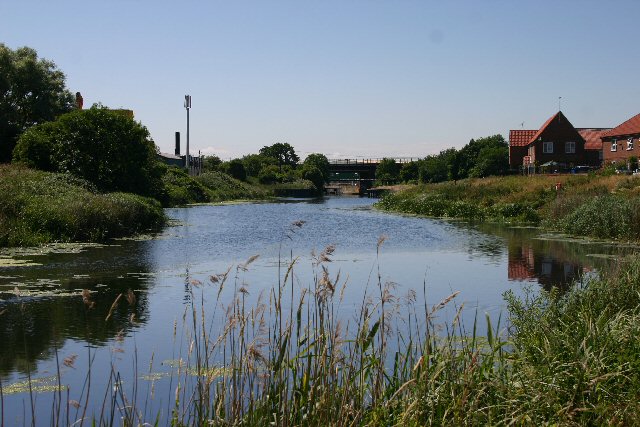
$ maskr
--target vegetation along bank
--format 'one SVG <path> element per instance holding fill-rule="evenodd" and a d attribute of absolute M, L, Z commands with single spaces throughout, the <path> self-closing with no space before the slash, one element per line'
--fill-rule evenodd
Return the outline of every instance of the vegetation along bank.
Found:
<path fill-rule="evenodd" d="M 0 165 L 0 246 L 30 246 L 55 241 L 63 242 L 76 241 L 102 241 L 109 238 L 126 236 L 145 231 L 159 229 L 165 222 L 165 215 L 159 202 L 153 199 L 134 194 L 121 192 L 101 193 L 91 183 L 71 175 L 39 171 L 15 165 Z"/>
<path fill-rule="evenodd" d="M 531 176 L 511 176 L 470 179 L 412 186 L 402 191 L 385 196 L 376 206 L 382 210 L 444 218 L 457 218 L 474 221 L 492 221 L 510 223 L 525 223 L 543 226 L 548 229 L 579 236 L 625 240 L 640 240 L 640 177 L 620 175 L 592 174 L 585 175 Z"/>

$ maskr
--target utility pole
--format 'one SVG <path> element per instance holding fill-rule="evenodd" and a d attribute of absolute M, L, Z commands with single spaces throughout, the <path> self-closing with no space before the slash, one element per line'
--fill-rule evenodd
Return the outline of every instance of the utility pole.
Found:
<path fill-rule="evenodd" d="M 186 149 L 185 164 L 188 174 L 189 172 L 189 165 L 190 167 L 189 157 L 189 111 L 191 107 L 191 96 L 189 95 L 185 95 L 184 107 L 185 107 L 187 115 L 187 122 L 186 145 Z"/>

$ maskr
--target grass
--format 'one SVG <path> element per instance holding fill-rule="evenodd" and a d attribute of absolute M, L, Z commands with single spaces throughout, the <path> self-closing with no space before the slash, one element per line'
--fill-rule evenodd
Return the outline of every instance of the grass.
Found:
<path fill-rule="evenodd" d="M 67 175 L 44 172 L 13 165 L 0 165 L 0 246 L 31 246 L 51 242 L 87 241 L 92 242 L 104 241 L 109 238 L 127 236 L 151 229 L 157 229 L 164 224 L 166 219 L 159 203 L 154 200 L 127 193 L 100 194 L 87 182 Z"/>
<path fill-rule="evenodd" d="M 638 425 L 640 395 L 640 258 L 627 259 L 603 277 L 575 285 L 569 292 L 531 292 L 521 299 L 507 292 L 508 327 L 477 316 L 474 325 L 462 325 L 459 306 L 454 317 L 444 324 L 435 321 L 440 310 L 455 303 L 456 293 L 429 308 L 414 291 L 402 296 L 395 295 L 393 284 L 382 282 L 381 263 L 374 264 L 372 283 L 362 284 L 364 295 L 359 309 L 346 319 L 339 316 L 344 288 L 349 285 L 344 275 L 331 269 L 333 246 L 313 255 L 313 280 L 305 286 L 293 281 L 298 258 L 279 263 L 277 282 L 253 304 L 246 303 L 251 288 L 244 275 L 257 257 L 253 257 L 224 273 L 211 276 L 208 284 L 193 280 L 189 283 L 190 301 L 181 326 L 173 329 L 174 344 L 184 341 L 171 376 L 172 395 L 161 398 L 171 402 L 164 414 L 148 412 L 146 398 L 132 380 L 134 392 L 125 393 L 127 380 L 113 370 L 99 412 L 85 414 L 99 425 L 141 425 L 146 422 L 162 425 L 277 426 L 314 425 L 350 426 L 411 425 Z M 69 418 L 62 393 L 55 393 L 52 411 L 52 425 Z M 86 411 L 90 391 L 84 389 L 71 423 Z M 486 322 L 487 335 L 478 336 L 479 322 Z M 85 293 L 87 313 L 91 317 L 91 299 Z M 231 300 L 221 296 L 227 288 L 233 288 Z M 292 224 L 289 234 L 304 225 L 300 222 Z M 225 320 L 218 330 L 216 320 L 218 313 Z M 127 303 L 121 297 L 113 305 Z M 379 239 L 378 254 L 385 240 Z"/>
<path fill-rule="evenodd" d="M 640 178 L 624 176 L 603 176 L 592 175 L 534 176 L 527 177 L 519 176 L 495 177 L 480 179 L 470 179 L 454 182 L 420 185 L 386 196 L 376 206 L 380 209 L 435 217 L 458 218 L 475 221 L 491 221 L 513 223 L 528 223 L 575 235 L 626 240 L 640 240 L 640 230 L 636 213 L 640 204 Z M 555 190 L 558 183 L 561 189 Z"/>
<path fill-rule="evenodd" d="M 224 173 L 217 171 L 208 171 L 194 178 L 205 188 L 208 196 L 208 201 L 217 202 L 232 200 L 248 199 L 255 200 L 265 199 L 269 197 L 270 193 L 264 189 L 236 179 Z"/>

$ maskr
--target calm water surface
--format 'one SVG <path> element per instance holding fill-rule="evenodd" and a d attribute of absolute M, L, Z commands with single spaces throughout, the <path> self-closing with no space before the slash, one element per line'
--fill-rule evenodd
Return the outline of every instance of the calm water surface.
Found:
<path fill-rule="evenodd" d="M 0 269 L 0 377 L 5 392 L 2 418 L 10 425 L 23 422 L 31 411 L 28 393 L 9 386 L 30 377 L 39 378 L 44 391 L 36 394 L 34 405 L 41 421 L 48 419 L 52 395 L 45 386 L 53 384 L 60 365 L 62 383 L 70 385 L 70 398 L 77 399 L 84 383 L 89 361 L 93 361 L 92 388 L 104 392 L 108 370 L 112 364 L 126 376 L 135 377 L 135 372 L 160 372 L 169 368 L 180 352 L 180 332 L 174 337 L 174 325 L 180 323 L 195 286 L 195 295 L 212 304 L 218 288 L 209 282 L 209 276 L 227 271 L 247 288 L 249 302 L 255 302 L 262 291 L 271 289 L 278 281 L 278 259 L 299 258 L 294 269 L 294 286 L 299 289 L 313 283 L 312 252 L 335 244 L 330 271 L 347 280 L 339 315 L 349 319 L 361 304 L 364 294 L 377 290 L 378 270 L 383 283 L 392 283 L 399 299 L 413 288 L 417 293 L 418 305 L 435 304 L 455 291 L 461 291 L 454 304 L 465 304 L 465 322 L 472 322 L 475 315 L 487 313 L 495 320 L 504 310 L 503 293 L 510 289 L 521 295 L 525 288 L 566 287 L 573 280 L 596 271 L 607 259 L 631 249 L 580 242 L 544 239 L 536 229 L 481 226 L 389 214 L 371 210 L 372 199 L 350 198 L 329 198 L 318 202 L 289 201 L 276 203 L 205 206 L 168 210 L 168 215 L 177 221 L 155 239 L 142 241 L 122 240 L 104 247 L 88 247 L 81 252 L 24 256 L 20 258 L 38 265 Z M 156 405 L 166 405 L 172 395 L 166 380 L 155 381 Z M 132 288 L 138 301 L 132 307 L 123 299 L 105 321 L 116 296 Z M 90 289 L 95 307 L 87 311 L 80 294 L 82 289 Z M 235 267 L 255 255 L 260 255 L 245 271 L 237 273 Z M 377 244 L 381 235 L 386 237 L 377 255 Z M 297 221 L 305 221 L 301 228 L 290 225 Z M 443 322 L 454 308 L 443 313 Z"/>

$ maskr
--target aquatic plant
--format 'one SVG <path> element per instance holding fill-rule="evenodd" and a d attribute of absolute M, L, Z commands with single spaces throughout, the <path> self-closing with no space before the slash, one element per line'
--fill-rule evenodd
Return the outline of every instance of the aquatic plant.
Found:
<path fill-rule="evenodd" d="M 429 308 L 426 304 L 427 283 L 422 284 L 422 296 L 413 291 L 397 296 L 393 283 L 383 281 L 381 257 L 384 237 L 377 244 L 378 259 L 372 267 L 372 282 L 363 284 L 363 298 L 358 308 L 342 307 L 345 289 L 350 285 L 347 274 L 331 267 L 336 248 L 331 245 L 312 255 L 313 281 L 302 286 L 296 279 L 299 258 L 292 255 L 279 263 L 278 276 L 272 287 L 248 304 L 253 291 L 244 274 L 260 259 L 256 256 L 204 281 L 186 277 L 190 301 L 172 333 L 176 359 L 164 362 L 166 371 L 157 371 L 152 360 L 147 372 L 125 379 L 112 366 L 107 390 L 91 390 L 91 371 L 87 375 L 87 385 L 72 403 L 64 395 L 64 388 L 53 388 L 52 425 L 90 422 L 100 425 L 272 425 L 597 425 L 606 424 L 635 425 L 640 399 L 640 259 L 632 258 L 618 264 L 618 269 L 591 281 L 576 284 L 569 292 L 531 292 L 521 298 L 507 292 L 508 327 L 478 315 L 471 326 L 460 321 L 464 306 L 456 306 L 456 292 Z M 153 386 L 144 391 L 139 381 L 169 381 L 172 395 L 161 397 L 167 407 L 153 410 Z M 112 308 L 122 304 L 136 305 L 134 296 L 123 292 L 113 303 Z M 87 316 L 92 316 L 92 294 L 83 292 Z M 446 321 L 436 317 L 447 307 L 455 308 L 453 317 Z M 305 224 L 298 222 L 285 230 L 283 241 Z M 345 308 L 354 314 L 350 319 L 338 315 Z M 486 334 L 479 336 L 480 322 L 486 322 Z M 223 297 L 227 289 L 233 289 L 231 301 Z M 100 402 L 88 410 L 88 402 Z"/>

